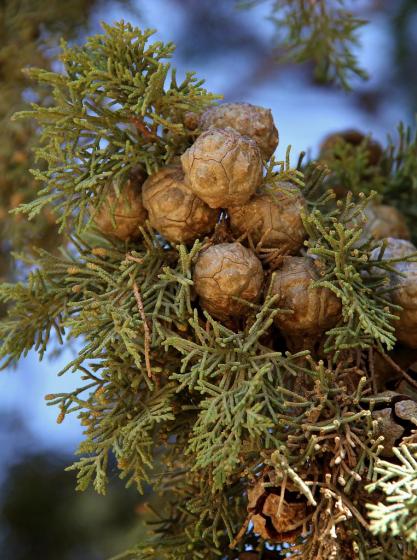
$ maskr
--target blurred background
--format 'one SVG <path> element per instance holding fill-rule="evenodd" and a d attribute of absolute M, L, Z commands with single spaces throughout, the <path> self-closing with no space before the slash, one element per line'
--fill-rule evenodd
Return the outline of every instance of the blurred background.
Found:
<path fill-rule="evenodd" d="M 2 235 L 0 274 L 6 279 L 20 274 L 8 261 L 12 242 L 11 225 L 4 208 L 16 206 L 24 197 L 25 189 L 35 187 L 29 180 L 31 130 L 22 125 L 10 125 L 10 115 L 34 97 L 19 68 L 29 65 L 58 66 L 51 61 L 57 50 L 58 39 L 63 36 L 71 42 L 81 42 L 87 34 L 99 31 L 100 21 L 129 20 L 138 25 L 157 29 L 156 38 L 178 44 L 174 62 L 180 74 L 192 69 L 205 79 L 208 90 L 223 94 L 227 101 L 245 101 L 271 108 L 280 134 L 277 156 L 283 159 L 287 145 L 291 145 L 294 160 L 301 150 L 310 150 L 314 156 L 323 137 L 330 132 L 345 128 L 358 128 L 384 142 L 388 133 L 394 136 L 398 121 L 414 122 L 417 105 L 417 74 L 415 70 L 417 39 L 417 0 L 352 1 L 352 10 L 371 22 L 360 32 L 359 62 L 371 76 L 367 82 L 353 81 L 354 92 L 344 92 L 332 86 L 315 83 L 310 65 L 278 64 L 279 52 L 274 46 L 276 28 L 270 18 L 273 0 L 261 1 L 249 9 L 239 8 L 235 0 L 136 0 L 128 1 L 76 0 L 3 0 L 0 4 L 0 116 L 2 123 L 0 134 L 0 219 Z M 29 354 L 18 366 L 0 373 L 0 559 L 5 560 L 101 560 L 123 550 L 135 541 L 142 530 L 139 519 L 144 507 L 136 492 L 125 491 L 116 474 L 108 496 L 99 497 L 90 492 L 80 495 L 75 494 L 73 474 L 64 472 L 81 437 L 81 429 L 76 419 L 68 417 L 63 424 L 56 424 L 57 411 L 46 406 L 44 395 L 68 390 L 76 386 L 75 374 L 55 375 L 76 350 L 66 349 L 57 357 L 52 356 L 39 363 L 36 354 Z M 48 230 L 36 231 L 39 239 L 48 240 Z"/>

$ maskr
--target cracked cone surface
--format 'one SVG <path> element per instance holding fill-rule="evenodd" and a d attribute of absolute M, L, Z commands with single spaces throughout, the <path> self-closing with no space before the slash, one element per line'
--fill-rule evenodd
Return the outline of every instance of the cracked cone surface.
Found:
<path fill-rule="evenodd" d="M 254 141 L 249 138 L 239 134 L 232 129 L 221 130 L 213 128 L 201 134 L 190 148 L 181 156 L 181 160 L 187 182 L 191 190 L 212 208 L 224 208 L 244 204 L 248 201 L 262 181 L 262 158 L 258 147 Z"/>
<path fill-rule="evenodd" d="M 260 149 L 264 159 L 268 160 L 272 155 L 278 146 L 279 138 L 277 129 L 274 123 L 271 110 L 248 103 L 225 103 L 218 106 L 212 107 L 206 110 L 201 116 L 199 122 L 200 128 L 204 131 L 212 127 L 219 128 L 232 128 L 242 135 L 248 136 L 256 142 Z"/>
<path fill-rule="evenodd" d="M 184 175 L 180 166 L 164 168 L 155 173 L 146 180 L 143 186 L 143 205 L 148 210 L 150 224 L 169 241 L 173 243 L 191 242 L 203 235 L 210 233 L 214 228 L 217 221 L 219 212 L 211 208 L 191 191 L 184 182 Z"/>
<path fill-rule="evenodd" d="M 277 192 L 274 196 L 266 194 L 255 195 L 246 205 L 233 207 L 228 210 L 232 229 L 238 236 L 246 233 L 250 234 L 253 242 L 267 248 L 275 248 L 281 255 L 297 253 L 303 244 L 306 234 L 301 217 L 301 213 L 306 207 L 305 201 L 297 187 L 287 183 L 282 183 L 283 190 Z"/>
<path fill-rule="evenodd" d="M 244 303 L 233 298 L 238 297 L 251 303 L 257 302 L 260 296 L 264 277 L 261 263 L 254 253 L 239 243 L 222 243 L 210 247 L 202 252 L 198 258 L 196 263 L 193 276 L 195 289 L 200 298 L 200 305 L 214 317 L 221 320 L 226 320 L 235 316 L 244 316 L 248 310 L 248 306 Z"/>
<path fill-rule="evenodd" d="M 132 239 L 140 236 L 139 227 L 145 224 L 147 217 L 147 212 L 142 202 L 141 187 L 143 179 L 143 175 L 137 174 L 136 176 L 132 176 L 120 190 L 120 194 L 118 195 L 112 184 L 107 187 L 109 192 L 104 201 L 95 213 L 93 218 L 96 225 L 104 235 L 114 236 L 122 240 Z"/>
<path fill-rule="evenodd" d="M 334 326 L 340 318 L 341 310 L 341 302 L 332 291 L 326 288 L 313 288 L 311 284 L 319 278 L 318 270 L 313 259 L 309 257 L 285 257 L 281 266 L 274 274 L 272 279 L 271 294 L 278 295 L 277 307 L 290 310 L 291 314 L 278 313 L 275 317 L 275 322 L 282 331 L 290 335 L 300 335 L 318 333 L 322 332 Z"/>

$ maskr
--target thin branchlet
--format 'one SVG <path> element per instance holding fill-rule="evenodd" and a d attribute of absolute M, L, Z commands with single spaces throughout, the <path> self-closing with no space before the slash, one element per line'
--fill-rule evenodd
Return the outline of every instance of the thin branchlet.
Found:
<path fill-rule="evenodd" d="M 104 24 L 105 34 L 90 37 L 83 47 L 70 47 L 63 43 L 61 59 L 64 69 L 63 74 L 39 69 L 29 69 L 29 75 L 50 88 L 54 103 L 46 107 L 34 104 L 31 111 L 22 111 L 19 118 L 32 118 L 42 124 L 41 143 L 37 151 L 37 160 L 45 163 L 45 167 L 34 170 L 35 177 L 42 185 L 35 200 L 20 207 L 18 211 L 34 217 L 46 206 L 54 209 L 62 231 L 71 221 L 80 232 L 89 222 L 92 208 L 98 207 L 103 200 L 105 186 L 111 180 L 117 183 L 123 181 L 132 169 L 141 164 L 149 173 L 170 162 L 190 145 L 192 134 L 183 124 L 186 111 L 198 111 L 211 104 L 216 97 L 202 88 L 202 82 L 190 71 L 180 82 L 169 62 L 175 48 L 172 43 L 149 42 L 154 30 L 141 30 L 127 23 L 122 22 L 112 27 Z"/>
<path fill-rule="evenodd" d="M 414 497 L 397 506 L 403 491 L 414 492 L 412 447 L 396 451 L 397 462 L 381 461 L 382 439 L 373 416 L 375 357 L 390 351 L 395 343 L 395 317 L 399 309 L 391 303 L 386 288 L 387 274 L 394 274 L 396 260 L 384 258 L 384 243 L 361 239 L 366 209 L 374 194 L 337 202 L 327 189 L 330 174 L 340 172 L 312 162 L 291 167 L 289 148 L 283 161 L 272 160 L 266 165 L 262 189 L 272 195 L 289 182 L 298 186 L 307 202 L 303 220 L 308 240 L 301 254 L 314 258 L 320 275 L 310 288 L 328 288 L 342 301 L 340 323 L 327 332 L 321 348 L 288 353 L 273 319 L 292 310 L 280 308 L 266 281 L 260 300 L 248 305 L 248 314 L 236 329 L 217 321 L 199 306 L 193 283 L 193 266 L 201 250 L 216 241 L 233 238 L 224 215 L 211 239 L 196 240 L 192 246 L 170 244 L 146 223 L 135 241 L 105 238 L 91 226 L 90 210 L 101 201 L 107 181 L 122 182 L 131 168 L 139 164 L 149 172 L 176 160 L 198 134 L 184 125 L 185 112 L 202 110 L 215 100 L 191 74 L 180 83 L 166 61 L 173 54 L 173 44 L 150 43 L 151 31 L 142 31 L 122 22 L 91 38 L 84 47 L 63 48 L 64 74 L 32 70 L 32 74 L 53 90 L 53 107 L 36 107 L 26 115 L 37 118 L 44 135 L 38 154 L 47 164 L 35 173 L 44 184 L 36 201 L 22 209 L 30 215 L 52 205 L 62 225 L 72 232 L 63 249 L 52 254 L 42 249 L 25 263 L 31 267 L 26 283 L 1 285 L 0 300 L 8 306 L 8 315 L 0 324 L 0 355 L 4 367 L 35 348 L 41 359 L 51 347 L 77 341 L 75 357 L 58 373 L 79 372 L 82 382 L 71 391 L 46 396 L 49 405 L 58 407 L 58 422 L 75 413 L 85 429 L 77 462 L 68 469 L 76 471 L 79 491 L 92 484 L 100 494 L 106 491 L 110 458 L 115 456 L 120 477 L 142 492 L 147 484 L 164 497 L 164 506 L 156 513 L 153 535 L 118 559 L 157 560 L 245 559 L 257 553 L 259 559 L 375 558 L 413 559 L 415 529 L 402 520 L 415 509 Z M 297 541 L 283 551 L 274 532 L 270 543 L 253 531 L 253 517 L 265 515 L 261 506 L 267 492 L 278 493 L 287 485 L 307 509 Z M 412 173 L 412 139 L 404 139 L 404 146 L 382 158 L 392 163 L 389 181 L 404 180 Z M 248 492 L 261 483 L 265 494 L 252 512 L 248 510 Z M 366 504 L 371 504 L 373 519 L 369 528 Z M 337 164 L 346 160 L 337 145 Z M 362 156 L 357 156 L 357 168 L 363 171 Z M 375 501 L 385 494 L 383 506 Z"/>
<path fill-rule="evenodd" d="M 347 6 L 347 2 L 343 0 L 316 0 L 312 1 L 300 0 L 272 0 L 270 19 L 274 24 L 276 29 L 275 38 L 275 44 L 278 58 L 286 61 L 290 60 L 298 63 L 313 62 L 314 76 L 320 82 L 331 82 L 349 91 L 354 78 L 367 79 L 367 72 L 360 66 L 357 54 L 357 48 L 359 44 L 359 31 L 368 21 L 356 16 Z M 239 0 L 238 5 L 249 8 L 265 2 L 265 0 Z"/>

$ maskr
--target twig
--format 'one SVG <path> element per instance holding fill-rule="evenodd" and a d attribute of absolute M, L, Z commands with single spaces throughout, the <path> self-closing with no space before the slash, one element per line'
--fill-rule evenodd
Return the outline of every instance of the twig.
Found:
<path fill-rule="evenodd" d="M 369 366 L 371 375 L 372 385 L 373 390 L 375 394 L 379 391 L 378 390 L 375 375 L 375 365 L 373 347 L 369 348 L 368 359 Z"/>
<path fill-rule="evenodd" d="M 340 497 L 342 501 L 345 505 L 356 518 L 359 522 L 365 529 L 365 530 L 369 530 L 369 525 L 359 511 L 345 494 L 341 492 L 331 483 L 327 485 L 334 493 Z"/>
<path fill-rule="evenodd" d="M 394 361 L 387 355 L 383 352 L 377 348 L 376 349 L 377 351 L 380 356 L 388 363 L 399 373 L 405 378 L 410 385 L 417 389 L 417 382 L 406 372 Z"/>
<path fill-rule="evenodd" d="M 139 264 L 142 264 L 143 262 L 143 258 L 139 258 L 134 256 L 130 254 L 127 254 L 125 258 L 125 260 L 127 260 L 135 262 Z"/>
<path fill-rule="evenodd" d="M 153 380 L 153 377 L 150 360 L 150 347 L 151 335 L 148 323 L 147 322 L 142 299 L 140 293 L 137 283 L 134 280 L 133 285 L 133 289 L 138 309 L 142 319 L 144 326 L 144 341 L 145 361 L 148 377 Z"/>
<path fill-rule="evenodd" d="M 251 519 L 251 515 L 249 514 L 246 518 L 241 528 L 234 539 L 233 540 L 229 545 L 229 549 L 233 549 L 236 547 L 243 537 L 249 525 Z"/>
<path fill-rule="evenodd" d="M 134 116 L 133 115 L 130 119 L 131 121 L 141 134 L 147 139 L 156 139 L 157 137 L 145 124 L 142 120 Z"/>

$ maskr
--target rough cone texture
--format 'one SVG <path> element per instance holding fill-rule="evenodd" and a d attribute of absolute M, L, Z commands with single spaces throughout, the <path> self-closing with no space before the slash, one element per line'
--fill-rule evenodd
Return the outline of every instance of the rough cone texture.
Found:
<path fill-rule="evenodd" d="M 251 520 L 253 523 L 254 532 L 270 542 L 295 542 L 301 533 L 303 522 L 307 515 L 307 504 L 304 497 L 300 497 L 297 490 L 291 483 L 287 483 L 283 497 L 281 494 L 283 490 L 280 486 L 264 486 L 264 480 L 259 480 L 256 485 L 248 490 L 248 511 L 251 515 Z"/>
<path fill-rule="evenodd" d="M 353 146 L 358 146 L 365 141 L 368 147 L 369 165 L 376 165 L 381 159 L 383 151 L 379 143 L 367 137 L 362 133 L 354 129 L 348 129 L 346 130 L 331 134 L 325 138 L 321 146 L 321 156 L 324 160 L 326 158 L 326 154 L 331 153 L 337 143 L 343 141 Z"/>
<path fill-rule="evenodd" d="M 392 408 L 384 408 L 384 409 L 372 412 L 372 418 L 378 422 L 378 434 L 384 436 L 383 445 L 383 449 L 380 456 L 389 457 L 393 456 L 393 448 L 398 442 L 404 434 L 404 428 L 400 425 L 396 423 L 392 416 Z"/>
<path fill-rule="evenodd" d="M 392 237 L 406 240 L 410 239 L 410 233 L 406 223 L 405 217 L 395 208 L 388 205 L 376 204 L 368 206 L 365 210 L 365 214 L 368 220 L 364 228 L 363 235 L 368 238 L 381 239 L 388 237 Z"/>
<path fill-rule="evenodd" d="M 253 242 L 267 248 L 275 248 L 281 254 L 296 254 L 301 247 L 306 234 L 301 218 L 301 213 L 305 208 L 305 201 L 298 188 L 288 183 L 282 183 L 282 190 L 273 195 L 263 194 L 255 195 L 247 204 L 230 208 L 229 213 L 232 229 L 236 235 L 247 233 L 251 235 Z"/>
<path fill-rule="evenodd" d="M 392 259 L 396 259 L 409 256 L 410 255 L 417 252 L 417 249 L 414 244 L 407 240 L 400 239 L 392 237 L 388 237 L 384 240 L 386 243 L 386 247 L 384 251 L 383 258 L 387 260 Z M 371 254 L 371 259 L 376 259 L 379 253 L 379 249 L 375 249 Z"/>
<path fill-rule="evenodd" d="M 143 225 L 147 218 L 147 213 L 142 202 L 141 189 L 141 185 L 143 181 L 143 175 L 139 174 L 132 176 L 120 190 L 120 196 L 118 196 L 112 184 L 107 185 L 109 192 L 103 204 L 99 207 L 94 216 L 94 222 L 103 234 L 114 236 L 122 240 L 127 240 L 131 238 L 135 238 L 140 235 L 139 226 Z"/>
<path fill-rule="evenodd" d="M 183 122 L 185 127 L 189 129 L 190 130 L 195 130 L 198 128 L 199 124 L 199 119 L 200 117 L 198 113 L 192 112 L 186 112 L 184 116 Z"/>
<path fill-rule="evenodd" d="M 247 137 L 243 136 L 231 129 L 223 130 L 213 128 L 200 135 L 193 145 L 180 157 L 186 178 L 191 190 L 212 208 L 221 208 L 245 204 L 254 193 L 262 180 L 262 159 L 259 149 L 254 141 Z"/>
<path fill-rule="evenodd" d="M 393 303 L 402 307 L 402 311 L 398 312 L 399 320 L 394 323 L 396 334 L 398 341 L 412 348 L 417 348 L 417 262 L 400 262 L 393 264 L 396 271 L 401 274 L 391 273 L 389 276 L 391 299 Z M 387 238 L 387 247 L 384 254 L 385 259 L 404 257 L 413 253 L 417 252 L 417 248 L 410 242 L 404 240 L 392 238 Z"/>
<path fill-rule="evenodd" d="M 405 277 L 392 274 L 390 277 L 391 285 L 394 289 L 392 293 L 392 302 L 404 308 L 399 313 L 399 321 L 395 322 L 397 340 L 412 348 L 417 348 L 417 262 L 400 262 L 395 265 L 396 270 L 401 273 L 406 275 Z"/>
<path fill-rule="evenodd" d="M 248 308 L 244 303 L 232 298 L 236 296 L 250 302 L 256 302 L 260 297 L 263 281 L 263 271 L 260 261 L 251 250 L 238 243 L 222 243 L 217 245 L 213 245 L 202 252 L 199 256 L 196 263 L 193 277 L 195 289 L 200 298 L 201 305 L 215 318 L 226 321 L 231 318 L 246 315 Z"/>
<path fill-rule="evenodd" d="M 393 447 L 398 446 L 400 439 L 406 434 L 406 430 L 409 432 L 417 427 L 417 403 L 408 396 L 390 391 L 386 391 L 375 397 L 383 396 L 391 399 L 386 403 L 379 403 L 379 409 L 373 411 L 372 414 L 373 419 L 378 421 L 378 434 L 384 436 L 383 447 L 381 456 L 386 457 L 390 457 L 394 456 Z"/>
<path fill-rule="evenodd" d="M 275 317 L 276 324 L 286 335 L 314 335 L 333 327 L 340 317 L 341 309 L 341 302 L 328 288 L 311 288 L 311 284 L 319 278 L 318 271 L 314 262 L 310 257 L 285 257 L 281 266 L 273 275 L 271 289 L 271 295 L 279 295 L 277 307 L 290 310 L 294 313 L 288 314 L 278 313 Z"/>
<path fill-rule="evenodd" d="M 148 212 L 151 225 L 169 241 L 173 243 L 191 242 L 213 230 L 217 221 L 219 211 L 211 208 L 193 193 L 184 183 L 184 174 L 180 166 L 161 169 L 146 180 L 143 186 L 143 203 Z"/>
<path fill-rule="evenodd" d="M 269 160 L 276 149 L 279 141 L 278 132 L 274 124 L 271 110 L 267 109 L 247 103 L 226 103 L 207 109 L 200 117 L 199 127 L 204 131 L 212 127 L 219 128 L 232 128 L 241 134 L 251 137 L 257 144 L 261 151 L 262 155 L 265 160 Z"/>

